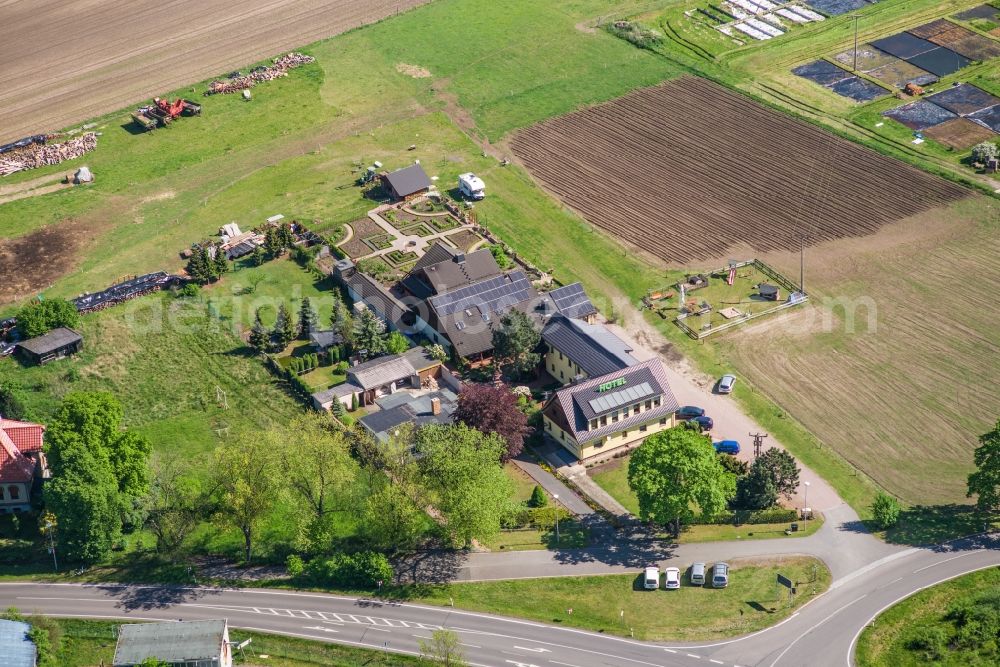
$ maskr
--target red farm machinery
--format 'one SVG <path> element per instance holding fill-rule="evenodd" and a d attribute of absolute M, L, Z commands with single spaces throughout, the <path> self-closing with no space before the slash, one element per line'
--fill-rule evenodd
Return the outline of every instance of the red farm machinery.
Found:
<path fill-rule="evenodd" d="M 146 130 L 150 130 L 167 125 L 175 119 L 181 116 L 196 116 L 201 114 L 201 105 L 188 100 L 179 98 L 171 102 L 165 99 L 154 98 L 153 104 L 141 107 L 132 115 L 133 120 Z"/>

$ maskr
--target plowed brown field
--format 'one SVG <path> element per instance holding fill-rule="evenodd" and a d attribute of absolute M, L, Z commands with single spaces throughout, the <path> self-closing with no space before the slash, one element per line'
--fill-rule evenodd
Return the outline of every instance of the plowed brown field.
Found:
<path fill-rule="evenodd" d="M 0 0 L 0 127 L 0 143 L 38 132 L 53 131 L 88 118 L 112 111 L 192 82 L 210 77 L 417 6 L 429 0 L 244 0 L 238 3 L 226 0 L 80 0 L 72 3 L 59 0 Z"/>
<path fill-rule="evenodd" d="M 872 233 L 887 223 L 970 195 L 965 189 L 772 110 L 702 78 L 684 77 L 654 87 L 636 91 L 617 100 L 550 120 L 517 133 L 511 142 L 514 153 L 544 185 L 594 224 L 627 243 L 667 260 L 679 262 L 719 256 L 732 246 L 747 244 L 760 251 L 798 248 L 802 233 L 810 243 Z"/>

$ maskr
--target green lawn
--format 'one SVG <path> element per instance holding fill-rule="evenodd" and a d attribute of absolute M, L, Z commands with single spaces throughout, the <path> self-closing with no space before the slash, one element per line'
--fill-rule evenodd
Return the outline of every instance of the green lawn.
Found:
<path fill-rule="evenodd" d="M 724 590 L 689 586 L 686 574 L 682 577 L 682 588 L 676 591 L 646 591 L 641 588 L 641 575 L 613 575 L 454 584 L 434 589 L 430 594 L 421 596 L 420 601 L 444 605 L 453 598 L 456 607 L 514 616 L 612 634 L 629 636 L 631 629 L 637 639 L 657 641 L 708 641 L 755 631 L 778 622 L 830 585 L 829 570 L 817 559 L 795 557 L 778 561 L 733 563 L 729 587 Z M 779 594 L 774 583 L 778 572 L 800 583 L 797 596 L 790 605 L 784 588 Z M 623 609 L 625 613 L 623 623 L 619 614 Z"/>
<path fill-rule="evenodd" d="M 285 392 L 257 358 L 244 354 L 244 346 L 227 324 L 209 317 L 204 304 L 196 299 L 176 299 L 167 294 L 156 294 L 81 317 L 80 330 L 84 337 L 84 351 L 75 357 L 41 366 L 23 367 L 13 358 L 0 359 L 0 379 L 9 380 L 25 388 L 31 419 L 48 423 L 67 391 L 110 391 L 124 404 L 126 425 L 151 439 L 155 450 L 181 458 L 202 460 L 227 432 L 265 427 L 272 422 L 285 422 L 302 411 L 302 407 Z"/>
<path fill-rule="evenodd" d="M 963 640 L 960 625 L 946 616 L 953 606 L 981 601 L 984 607 L 992 609 L 992 623 L 997 623 L 1000 600 L 1000 570 L 994 567 L 963 576 L 919 592 L 883 612 L 860 636 L 855 657 L 859 667 L 905 667 L 931 664 L 957 667 L 969 665 L 995 665 L 1000 658 L 995 625 L 985 631 L 985 636 L 969 635 Z"/>
<path fill-rule="evenodd" d="M 559 539 L 557 537 L 554 525 L 549 527 L 540 529 L 531 527 L 507 530 L 503 530 L 495 539 L 487 541 L 482 545 L 493 551 L 517 551 L 551 549 L 572 549 L 585 547 L 590 545 L 589 532 L 578 521 L 571 519 L 560 520 Z"/>
<path fill-rule="evenodd" d="M 316 665 L 335 667 L 355 667 L 362 664 L 373 667 L 395 665 L 423 665 L 427 663 L 416 657 L 283 636 L 245 631 L 233 628 L 230 632 L 230 639 L 235 642 L 252 639 L 251 648 L 243 658 L 237 652 L 235 664 L 255 665 L 264 664 L 274 667 L 304 667 Z M 121 624 L 113 621 L 100 621 L 77 619 L 53 619 L 63 631 L 62 647 L 57 656 L 57 663 L 62 667 L 92 667 L 98 664 L 111 664 L 114 657 L 117 628 Z M 254 654 L 270 656 L 265 660 L 261 658 L 254 658 Z"/>
<path fill-rule="evenodd" d="M 770 523 L 766 524 L 745 524 L 738 526 L 728 525 L 696 525 L 686 526 L 677 540 L 680 543 L 689 543 L 723 541 L 743 539 L 765 539 L 789 537 L 784 533 L 790 524 L 786 523 Z M 639 515 L 638 501 L 628 484 L 627 475 L 628 459 L 622 459 L 621 464 L 604 468 L 599 472 L 590 472 L 593 480 L 634 515 Z M 792 533 L 790 537 L 804 537 L 815 533 L 822 525 L 822 519 L 805 522 L 799 522 L 800 528 L 799 532 Z"/>

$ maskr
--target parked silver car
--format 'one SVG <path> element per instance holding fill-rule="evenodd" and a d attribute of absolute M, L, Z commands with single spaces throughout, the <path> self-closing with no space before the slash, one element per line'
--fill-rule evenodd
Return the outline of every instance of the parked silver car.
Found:
<path fill-rule="evenodd" d="M 718 392 L 721 394 L 727 394 L 731 393 L 736 382 L 736 376 L 727 373 L 726 375 L 722 376 L 718 384 Z"/>

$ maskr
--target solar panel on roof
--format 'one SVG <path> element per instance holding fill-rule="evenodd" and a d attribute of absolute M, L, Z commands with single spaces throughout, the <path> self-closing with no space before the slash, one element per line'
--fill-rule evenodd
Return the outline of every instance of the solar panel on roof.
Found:
<path fill-rule="evenodd" d="M 630 404 L 643 397 L 650 395 L 652 391 L 651 385 L 647 382 L 646 382 L 604 395 L 598 397 L 589 401 L 590 407 L 595 413 L 599 414 Z"/>
<path fill-rule="evenodd" d="M 530 284 L 523 272 L 515 271 L 510 274 L 489 279 L 440 295 L 431 299 L 432 304 L 440 316 L 447 316 L 477 306 L 482 312 L 497 311 L 503 307 L 528 299 L 530 295 Z"/>

